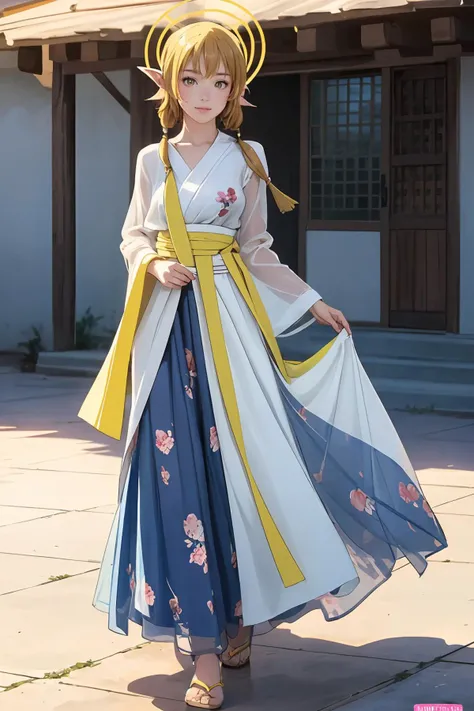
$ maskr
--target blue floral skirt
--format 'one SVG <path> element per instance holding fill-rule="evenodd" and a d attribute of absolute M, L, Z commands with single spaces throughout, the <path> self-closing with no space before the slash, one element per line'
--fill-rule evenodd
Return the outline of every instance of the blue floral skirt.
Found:
<path fill-rule="evenodd" d="M 114 559 L 115 591 L 112 612 L 115 630 L 127 633 L 129 620 L 140 624 L 145 639 L 174 641 L 181 652 L 195 654 L 220 653 L 227 647 L 227 638 L 236 636 L 243 619 L 238 567 L 230 510 L 207 376 L 193 287 L 184 287 L 167 347 L 141 420 L 127 484 L 121 506 L 121 524 L 116 543 Z M 447 545 L 443 532 L 420 490 L 394 461 L 307 412 L 295 400 L 281 383 L 281 394 L 296 442 L 320 498 L 346 546 L 359 577 L 343 586 L 261 625 L 255 632 L 266 631 L 282 622 L 296 619 L 311 609 L 319 608 L 327 620 L 345 616 L 391 575 L 396 559 L 405 555 L 421 574 L 426 566 L 426 558 Z"/>

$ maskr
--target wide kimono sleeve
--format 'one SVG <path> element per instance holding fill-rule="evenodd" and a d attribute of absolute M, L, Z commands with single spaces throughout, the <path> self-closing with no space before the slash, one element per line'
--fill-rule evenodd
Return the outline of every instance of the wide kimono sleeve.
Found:
<path fill-rule="evenodd" d="M 149 161 L 153 157 L 148 148 L 144 148 L 138 155 L 136 164 L 135 181 L 132 197 L 122 230 L 122 241 L 120 247 L 129 275 L 127 295 L 139 267 L 145 260 L 149 261 L 151 256 L 156 256 L 155 244 L 157 231 L 146 227 L 146 219 L 151 203 L 154 187 L 149 173 L 150 169 Z M 161 167 L 157 161 L 157 168 Z"/>
<path fill-rule="evenodd" d="M 248 168 L 244 190 L 246 204 L 242 215 L 238 238 L 242 258 L 253 277 L 271 321 L 275 335 L 281 334 L 305 315 L 309 316 L 308 311 L 322 297 L 292 271 L 289 267 L 281 263 L 277 255 L 272 249 L 273 239 L 267 230 L 267 186 Z M 263 148 L 259 143 L 249 142 L 258 154 L 267 171 L 267 164 Z M 310 325 L 315 319 L 308 318 L 306 325 Z"/>

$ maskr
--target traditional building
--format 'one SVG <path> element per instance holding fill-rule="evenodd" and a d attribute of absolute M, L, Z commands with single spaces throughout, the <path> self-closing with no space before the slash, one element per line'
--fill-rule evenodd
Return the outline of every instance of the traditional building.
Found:
<path fill-rule="evenodd" d="M 474 104 L 474 10 L 459 1 L 405 0 L 328 1 L 308 0 L 295 6 L 285 0 L 262 6 L 255 0 L 246 2 L 265 28 L 269 51 L 261 73 L 251 86 L 251 99 L 259 108 L 246 110 L 243 136 L 263 142 L 275 183 L 299 200 L 299 210 L 282 216 L 270 205 L 270 227 L 280 256 L 355 323 L 380 327 L 474 335 L 474 206 L 474 144 L 471 127 Z M 10 270 L 0 281 L 9 283 L 8 308 L 15 310 L 15 288 L 24 307 L 30 299 L 50 302 L 54 349 L 65 350 L 73 346 L 76 315 L 88 305 L 112 325 L 120 311 L 125 278 L 118 254 L 119 231 L 129 196 L 129 180 L 139 148 L 160 138 L 158 120 L 145 100 L 154 88 L 135 67 L 143 62 L 143 40 L 151 23 L 169 3 L 119 0 L 110 5 L 92 0 L 57 0 L 36 5 L 0 18 L 0 144 L 3 170 L 0 180 L 0 235 L 3 249 L 14 257 L 16 278 Z M 23 267 L 37 285 L 30 254 L 37 254 L 48 275 L 37 294 L 28 291 L 28 277 L 17 283 Z M 34 182 L 28 170 L 29 152 L 40 134 L 44 177 L 37 163 Z M 50 211 L 50 228 L 39 251 L 36 225 L 44 210 Z M 35 84 L 28 74 L 43 75 L 48 69 L 48 56 L 52 63 L 52 93 Z M 1 70 L 2 59 L 17 49 L 17 69 Z M 13 134 L 22 146 L 20 165 L 8 150 Z M 43 92 L 39 114 L 27 109 L 37 92 Z M 52 121 L 38 128 L 38 117 L 44 122 L 46 105 Z M 20 121 L 23 138 L 15 130 L 15 118 Z M 52 174 L 47 160 L 51 146 Z M 18 86 L 26 83 L 23 97 Z"/>

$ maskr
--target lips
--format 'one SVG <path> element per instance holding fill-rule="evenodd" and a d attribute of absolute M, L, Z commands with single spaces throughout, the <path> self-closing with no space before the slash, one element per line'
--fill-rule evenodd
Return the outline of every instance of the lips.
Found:
<path fill-rule="evenodd" d="M 201 112 L 207 112 L 211 110 L 211 108 L 203 107 L 196 107 L 196 111 L 197 110 Z"/>

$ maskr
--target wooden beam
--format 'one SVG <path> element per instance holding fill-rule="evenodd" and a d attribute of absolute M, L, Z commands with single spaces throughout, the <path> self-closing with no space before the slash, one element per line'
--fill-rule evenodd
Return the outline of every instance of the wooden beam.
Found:
<path fill-rule="evenodd" d="M 457 17 L 440 17 L 431 19 L 431 37 L 434 44 L 455 44 L 461 42 L 474 42 L 474 24 L 467 18 L 463 21 Z"/>
<path fill-rule="evenodd" d="M 43 51 L 41 47 L 20 47 L 18 51 L 18 69 L 22 72 L 39 75 L 41 75 L 43 70 Z"/>
<path fill-rule="evenodd" d="M 75 125 L 76 103 L 75 77 L 65 75 L 61 63 L 55 63 L 53 67 L 52 108 L 52 285 L 54 346 L 55 350 L 68 350 L 74 348 L 75 336 L 76 256 L 75 166 Z"/>
<path fill-rule="evenodd" d="M 297 51 L 304 53 L 313 52 L 346 54 L 356 51 L 360 52 L 362 48 L 359 27 L 353 25 L 349 26 L 330 24 L 300 30 L 296 33 L 297 41 Z"/>
<path fill-rule="evenodd" d="M 161 140 L 161 126 L 155 111 L 153 109 L 153 102 L 145 101 L 153 92 L 153 87 L 151 82 L 142 72 L 135 68 L 132 68 L 130 76 L 130 88 L 131 100 L 130 123 L 130 184 L 132 190 L 134 182 L 136 159 L 140 150 L 147 145 Z"/>
<path fill-rule="evenodd" d="M 81 51 L 81 43 L 77 42 L 73 43 L 53 44 L 49 46 L 49 58 L 56 63 L 63 63 L 73 61 L 80 59 Z"/>
<path fill-rule="evenodd" d="M 429 23 L 421 22 L 409 22 L 399 23 L 387 21 L 383 22 L 363 25 L 361 27 L 361 43 L 363 48 L 374 51 L 376 50 L 397 48 L 401 50 L 406 49 L 421 50 L 426 48 L 431 45 L 431 33 Z"/>
<path fill-rule="evenodd" d="M 107 75 L 102 72 L 96 72 L 91 74 L 121 106 L 130 114 L 130 100 L 126 98 L 107 76 Z"/>
<path fill-rule="evenodd" d="M 129 70 L 136 67 L 136 66 L 144 63 L 143 56 L 141 59 L 133 58 L 119 58 L 108 60 L 100 60 L 93 62 L 88 62 L 78 61 L 68 62 L 64 64 L 64 72 L 66 75 L 89 74 L 99 72 L 107 72 Z"/>
<path fill-rule="evenodd" d="M 113 60 L 119 58 L 125 58 L 130 56 L 131 42 L 127 41 L 120 42 L 116 41 L 89 41 L 81 44 L 81 52 L 80 57 L 81 61 L 89 62 Z"/>

